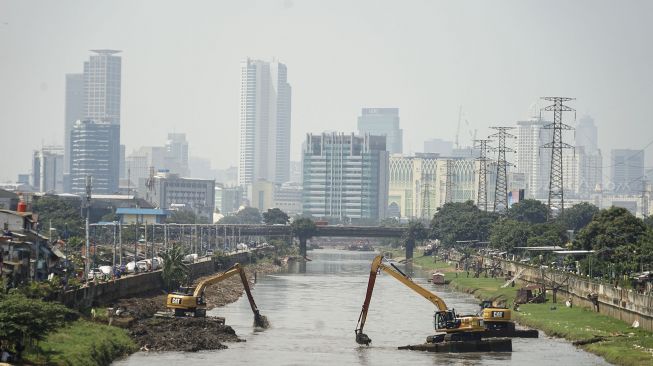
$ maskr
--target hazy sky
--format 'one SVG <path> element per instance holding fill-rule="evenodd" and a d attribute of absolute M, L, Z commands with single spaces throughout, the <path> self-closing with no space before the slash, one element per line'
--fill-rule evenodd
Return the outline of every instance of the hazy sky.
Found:
<path fill-rule="evenodd" d="M 163 145 L 168 131 L 187 132 L 192 155 L 210 158 L 215 168 L 238 164 L 239 61 L 248 56 L 255 58 L 277 58 L 288 66 L 288 79 L 292 87 L 292 160 L 298 160 L 305 133 L 325 130 L 354 131 L 361 107 L 399 107 L 405 152 L 422 151 L 424 138 L 454 139 L 460 104 L 472 129 L 478 129 L 479 138 L 489 134 L 488 125 L 510 125 L 529 116 L 532 104 L 542 96 L 571 96 L 578 100 L 569 104 L 578 110 L 578 115 L 591 114 L 599 128 L 599 145 L 603 149 L 604 165 L 609 165 L 609 149 L 617 147 L 642 148 L 653 140 L 653 21 L 653 1 L 310 1 L 295 0 L 243 1 L 0 1 L 0 121 L 2 132 L 0 181 L 15 180 L 17 173 L 30 171 L 31 152 L 43 144 L 63 143 L 65 73 L 81 72 L 90 49 L 122 49 L 122 143 L 127 144 L 127 152 L 142 145 Z M 469 128 L 463 123 L 460 142 L 469 142 Z M 653 165 L 653 147 L 647 147 L 647 166 Z"/>

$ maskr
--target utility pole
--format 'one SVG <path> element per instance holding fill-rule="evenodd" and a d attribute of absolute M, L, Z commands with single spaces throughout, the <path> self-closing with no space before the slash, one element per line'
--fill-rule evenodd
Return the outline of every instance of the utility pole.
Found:
<path fill-rule="evenodd" d="M 446 162 L 446 173 L 445 178 L 446 176 L 445 193 L 445 203 L 449 203 L 453 202 L 453 161 L 449 159 Z"/>
<path fill-rule="evenodd" d="M 506 159 L 506 152 L 514 152 L 514 149 L 506 147 L 506 138 L 515 138 L 517 137 L 507 132 L 515 127 L 491 127 L 492 129 L 499 131 L 489 136 L 491 138 L 496 138 L 498 142 L 498 146 L 491 149 L 498 152 L 494 203 L 493 210 L 495 212 L 500 212 L 505 211 L 508 207 L 507 176 L 507 168 L 510 164 Z"/>
<path fill-rule="evenodd" d="M 122 269 L 123 263 L 123 255 L 122 236 L 122 224 L 119 220 L 118 225 L 118 230 L 119 246 L 119 250 L 120 266 Z"/>
<path fill-rule="evenodd" d="M 549 220 L 553 218 L 554 214 L 554 209 L 556 209 L 556 214 L 563 214 L 564 210 L 564 190 L 562 153 L 562 149 L 567 148 L 573 148 L 573 146 L 562 142 L 562 130 L 573 130 L 573 127 L 567 125 L 562 122 L 562 112 L 576 111 L 562 103 L 566 101 L 574 100 L 576 98 L 560 97 L 542 97 L 541 99 L 555 103 L 544 108 L 545 111 L 554 111 L 554 122 L 543 127 L 543 129 L 549 129 L 553 130 L 552 142 L 546 144 L 541 147 L 551 149 L 551 161 L 548 204 L 549 208 Z"/>
<path fill-rule="evenodd" d="M 488 209 L 487 194 L 487 165 L 489 160 L 487 156 L 488 148 L 488 143 L 493 141 L 487 139 L 473 140 L 476 144 L 474 147 L 479 149 L 479 157 L 475 159 L 479 162 L 479 174 L 477 196 L 477 207 L 485 211 L 489 210 Z"/>
<path fill-rule="evenodd" d="M 85 278 L 88 282 L 88 276 L 90 269 L 90 242 L 89 233 L 90 209 L 92 186 L 92 177 L 88 174 L 85 179 L 85 183 L 86 195 L 84 202 L 84 206 L 86 210 L 85 225 L 85 247 L 86 251 L 85 270 Z"/>

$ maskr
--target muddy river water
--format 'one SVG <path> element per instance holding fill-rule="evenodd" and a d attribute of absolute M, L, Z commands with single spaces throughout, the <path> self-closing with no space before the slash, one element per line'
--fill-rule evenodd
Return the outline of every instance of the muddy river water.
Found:
<path fill-rule="evenodd" d="M 256 332 L 252 326 L 253 317 L 246 298 L 242 297 L 236 302 L 224 307 L 211 310 L 208 315 L 225 316 L 227 322 L 245 342 L 227 344 L 230 349 L 192 353 L 148 353 L 140 352 L 113 364 L 142 366 L 187 365 L 443 365 L 608 365 L 601 358 L 577 349 L 563 340 L 547 337 L 541 333 L 539 339 L 513 339 L 513 353 L 440 354 L 402 350 L 398 350 L 397 346 L 422 343 L 432 331 L 433 305 L 388 275 L 380 274 L 375 288 L 365 329 L 373 343 L 368 347 L 355 344 L 354 331 L 365 293 L 371 261 L 375 254 L 371 252 L 353 252 L 327 249 L 308 252 L 313 261 L 305 263 L 294 263 L 287 271 L 259 277 L 253 293 L 259 309 L 270 320 L 271 328 Z M 414 280 L 440 295 L 448 305 L 461 313 L 472 313 L 478 310 L 478 301 L 470 295 L 454 292 L 445 287 L 427 284 L 425 273 L 415 272 Z"/>

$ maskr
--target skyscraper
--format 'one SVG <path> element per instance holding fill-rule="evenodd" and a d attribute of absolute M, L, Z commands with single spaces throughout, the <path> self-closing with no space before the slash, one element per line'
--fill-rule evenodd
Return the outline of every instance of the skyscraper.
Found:
<path fill-rule="evenodd" d="M 250 184 L 260 179 L 278 183 L 289 181 L 291 105 L 291 87 L 287 82 L 287 66 L 277 61 L 268 62 L 246 58 L 241 64 L 240 143 L 239 184 Z"/>
<path fill-rule="evenodd" d="M 613 193 L 624 194 L 636 194 L 640 192 L 642 188 L 642 181 L 645 177 L 644 156 L 644 150 L 622 149 L 613 149 L 611 152 L 611 159 L 612 187 Z"/>
<path fill-rule="evenodd" d="M 598 149 L 597 138 L 598 133 L 592 117 L 586 115 L 581 117 L 575 129 L 575 147 L 584 147 L 587 154 L 592 155 L 596 153 Z"/>
<path fill-rule="evenodd" d="M 65 90 L 64 145 L 64 164 L 63 168 L 64 180 L 64 192 L 70 192 L 70 180 L 69 182 L 71 148 L 70 143 L 70 134 L 76 120 L 84 119 L 84 78 L 83 74 L 66 74 Z"/>
<path fill-rule="evenodd" d="M 188 142 L 187 142 L 185 133 L 168 133 L 168 139 L 165 145 L 166 152 L 165 157 L 165 168 L 174 173 L 176 173 L 183 177 L 187 177 L 190 175 L 189 168 Z"/>
<path fill-rule="evenodd" d="M 399 128 L 400 123 L 399 112 L 399 108 L 363 108 L 361 114 L 358 118 L 358 131 L 361 136 L 367 134 L 386 136 L 387 150 L 392 154 L 401 154 L 403 149 L 402 141 L 403 137 L 403 130 Z"/>
<path fill-rule="evenodd" d="M 64 150 L 62 146 L 44 146 L 39 150 L 34 152 L 32 176 L 33 175 L 32 186 L 41 192 L 54 192 L 59 193 L 63 192 L 63 179 L 64 157 Z"/>
<path fill-rule="evenodd" d="M 91 50 L 94 54 L 90 56 L 89 61 L 84 62 L 84 118 L 113 124 L 120 124 L 121 75 L 121 60 L 120 56 L 114 56 L 121 51 L 113 50 Z"/>
<path fill-rule="evenodd" d="M 385 217 L 388 197 L 388 163 L 389 155 L 386 149 L 385 137 L 369 135 L 357 136 L 334 132 L 318 135 L 308 134 L 303 155 L 303 211 L 315 217 L 336 218 L 345 221 L 365 219 L 377 220 Z"/>
<path fill-rule="evenodd" d="M 529 120 L 517 122 L 516 172 L 524 174 L 527 185 L 526 190 L 526 198 L 543 198 L 547 197 L 549 188 L 549 177 L 551 161 L 551 152 L 545 149 L 541 149 L 541 146 L 552 141 L 552 130 L 542 128 L 550 123 L 540 118 L 533 118 Z"/>
<path fill-rule="evenodd" d="M 93 177 L 93 193 L 100 194 L 113 194 L 118 192 L 119 184 L 120 144 L 120 125 L 90 120 L 83 120 L 75 123 L 71 132 L 71 142 L 72 152 L 70 157 L 71 173 L 71 193 L 82 195 L 85 191 L 85 181 L 87 174 Z"/>

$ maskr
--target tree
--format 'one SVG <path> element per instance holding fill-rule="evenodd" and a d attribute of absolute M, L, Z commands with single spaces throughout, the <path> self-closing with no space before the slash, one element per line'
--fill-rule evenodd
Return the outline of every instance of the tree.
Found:
<path fill-rule="evenodd" d="M 514 204 L 506 211 L 506 216 L 510 219 L 522 222 L 527 222 L 532 224 L 543 223 L 547 221 L 549 210 L 545 204 L 537 200 L 531 199 L 527 199 Z"/>
<path fill-rule="evenodd" d="M 633 215 L 627 209 L 614 207 L 602 210 L 595 214 L 591 222 L 580 231 L 576 238 L 575 245 L 586 250 L 600 250 L 609 251 L 620 246 L 637 243 L 646 230 L 644 223 Z"/>
<path fill-rule="evenodd" d="M 527 246 L 529 237 L 532 235 L 531 225 L 526 222 L 521 222 L 511 219 L 502 219 L 492 225 L 490 237 L 490 245 L 495 248 L 505 251 L 511 251 L 516 247 Z"/>
<path fill-rule="evenodd" d="M 221 218 L 218 222 L 218 224 L 227 225 L 232 225 L 241 224 L 241 223 L 240 219 L 236 216 L 232 215 L 228 216 L 225 216 Z"/>
<path fill-rule="evenodd" d="M 300 244 L 300 254 L 304 256 L 306 255 L 306 241 L 312 237 L 316 233 L 317 228 L 313 220 L 309 218 L 299 218 L 294 220 L 291 226 L 292 231 L 294 236 L 298 237 Z"/>
<path fill-rule="evenodd" d="M 264 222 L 268 225 L 281 224 L 286 225 L 289 221 L 289 216 L 284 212 L 278 208 L 267 209 L 267 212 L 263 213 L 263 218 Z"/>
<path fill-rule="evenodd" d="M 557 221 L 561 223 L 566 229 L 578 231 L 589 224 L 596 213 L 599 212 L 599 208 L 592 204 L 587 202 L 582 202 L 564 210 L 563 214 L 558 217 Z"/>
<path fill-rule="evenodd" d="M 540 224 L 534 224 L 530 226 L 531 235 L 527 240 L 527 246 L 564 246 L 568 239 L 565 227 L 558 223 L 544 223 Z"/>
<path fill-rule="evenodd" d="M 38 221 L 42 227 L 47 228 L 52 225 L 63 238 L 67 238 L 70 236 L 83 236 L 84 230 L 84 220 L 80 213 L 79 202 L 72 201 L 68 199 L 61 198 L 57 196 L 46 195 L 34 200 L 32 204 L 32 211 L 38 214 Z"/>
<path fill-rule="evenodd" d="M 649 215 L 649 216 L 643 219 L 644 224 L 648 227 L 648 228 L 653 229 L 653 215 Z"/>
<path fill-rule="evenodd" d="M 176 210 L 171 213 L 169 217 L 166 218 L 166 223 L 189 224 L 206 224 L 209 222 L 203 217 L 198 217 L 193 211 L 189 210 Z"/>
<path fill-rule="evenodd" d="M 189 268 L 187 264 L 183 262 L 186 253 L 182 246 L 175 244 L 168 250 L 162 254 L 163 264 L 162 277 L 164 284 L 168 290 L 174 289 L 186 281 L 189 272 Z"/>
<path fill-rule="evenodd" d="M 61 304 L 52 302 L 47 302 L 35 299 L 31 299 L 18 292 L 14 292 L 0 298 L 0 339 L 4 340 L 14 347 L 20 359 L 25 343 L 34 340 L 42 340 L 46 337 L 48 333 L 64 325 L 66 321 L 70 321 L 77 318 L 78 314 Z"/>
<path fill-rule="evenodd" d="M 495 214 L 479 210 L 471 200 L 463 203 L 445 203 L 436 213 L 431 221 L 430 228 L 430 236 L 441 240 L 444 245 L 451 246 L 455 245 L 457 241 L 475 240 L 484 241 L 488 239 L 491 225 L 496 221 L 497 217 Z"/>
<path fill-rule="evenodd" d="M 428 236 L 428 232 L 426 228 L 422 222 L 413 220 L 408 223 L 408 226 L 402 238 L 405 243 L 406 247 L 406 258 L 413 258 L 413 252 L 415 245 L 416 241 L 426 239 Z"/>

